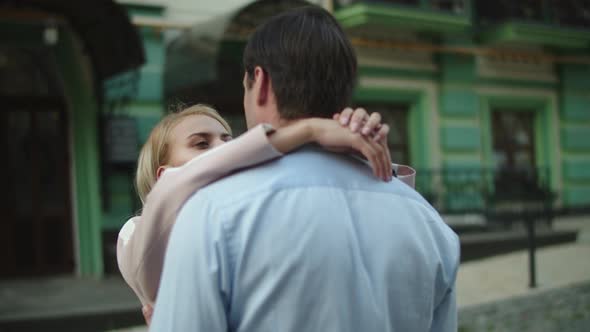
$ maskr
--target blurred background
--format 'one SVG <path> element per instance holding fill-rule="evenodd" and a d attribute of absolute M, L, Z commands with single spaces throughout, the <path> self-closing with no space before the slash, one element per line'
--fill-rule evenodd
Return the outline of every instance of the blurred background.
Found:
<path fill-rule="evenodd" d="M 461 238 L 463 262 L 458 281 L 461 331 L 590 331 L 590 69 L 590 0 L 319 0 L 315 1 L 245 0 L 118 0 L 0 0 L 0 147 L 7 149 L 0 167 L 4 180 L 0 237 L 0 331 L 51 330 L 100 331 L 142 324 L 138 301 L 120 279 L 115 256 L 116 236 L 122 224 L 142 207 L 132 184 L 139 150 L 157 120 L 177 104 L 206 103 L 216 107 L 238 133 L 244 132 L 241 55 L 248 36 L 257 25 L 278 12 L 310 3 L 326 7 L 340 23 L 357 51 L 359 74 L 353 105 L 380 112 L 392 129 L 389 140 L 394 162 L 411 165 L 417 169 L 417 190 L 432 203 Z"/>

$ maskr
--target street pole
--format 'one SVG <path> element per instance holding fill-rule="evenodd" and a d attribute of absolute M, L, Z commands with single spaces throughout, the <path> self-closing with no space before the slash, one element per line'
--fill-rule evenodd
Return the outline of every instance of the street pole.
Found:
<path fill-rule="evenodd" d="M 535 253 L 536 247 L 535 226 L 535 222 L 534 218 L 530 212 L 525 211 L 524 215 L 527 232 L 528 241 L 529 261 L 529 288 L 537 288 L 536 277 L 536 268 Z"/>

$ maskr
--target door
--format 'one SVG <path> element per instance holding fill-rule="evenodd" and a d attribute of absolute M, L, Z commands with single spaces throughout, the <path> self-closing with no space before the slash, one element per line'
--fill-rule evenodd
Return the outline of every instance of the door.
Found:
<path fill-rule="evenodd" d="M 0 140 L 4 149 L 4 159 L 1 166 L 5 193 L 2 201 L 4 217 L 0 224 L 0 278 L 42 275 L 73 272 L 74 268 L 70 184 L 70 166 L 68 149 L 67 120 L 63 105 L 58 101 L 45 98 L 6 98 L 0 98 L 5 105 L 1 115 L 3 119 L 0 123 Z"/>
<path fill-rule="evenodd" d="M 495 179 L 496 191 L 507 192 L 523 193 L 537 186 L 537 177 L 535 165 L 535 150 L 534 119 L 535 113 L 530 110 L 495 110 L 493 113 L 493 150 L 496 173 Z"/>

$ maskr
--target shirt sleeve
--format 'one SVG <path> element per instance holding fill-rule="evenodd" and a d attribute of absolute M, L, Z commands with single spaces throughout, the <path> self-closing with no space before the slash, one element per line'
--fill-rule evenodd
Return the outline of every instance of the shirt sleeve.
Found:
<path fill-rule="evenodd" d="M 405 183 L 410 187 L 415 189 L 415 182 L 416 172 L 412 167 L 404 165 L 399 164 L 392 164 L 392 166 L 395 176 L 401 181 Z"/>
<path fill-rule="evenodd" d="M 200 196 L 192 196 L 199 198 L 189 200 L 180 213 L 170 237 L 170 244 L 167 249 L 163 273 L 150 331 L 173 332 L 199 331 L 224 332 L 228 330 L 228 316 L 227 312 L 230 282 L 228 275 L 228 254 L 218 215 L 212 212 L 207 199 Z"/>
<path fill-rule="evenodd" d="M 441 278 L 447 280 L 443 296 L 434 310 L 432 325 L 430 331 L 435 332 L 446 332 L 457 331 L 458 327 L 458 316 L 456 298 L 456 280 L 460 262 L 460 246 L 458 237 L 453 233 L 451 241 L 453 248 L 443 260 L 443 264 L 448 272 L 448 278 Z"/>
<path fill-rule="evenodd" d="M 201 188 L 214 181 L 237 170 L 264 162 L 278 157 L 282 155 L 274 148 L 268 139 L 268 133 L 274 129 L 267 125 L 259 125 L 234 140 L 195 158 L 183 166 L 170 171 L 166 171 L 156 184 L 148 196 L 140 221 L 135 223 L 133 232 L 125 245 L 120 245 L 118 251 L 120 269 L 126 273 L 125 279 L 138 295 L 144 304 L 155 302 L 169 236 L 179 210 L 189 197 Z"/>
<path fill-rule="evenodd" d="M 456 292 L 454 287 L 449 289 L 442 301 L 436 308 L 434 312 L 432 325 L 431 330 L 433 332 L 453 332 L 457 331 L 458 327 L 458 317 L 456 299 Z"/>

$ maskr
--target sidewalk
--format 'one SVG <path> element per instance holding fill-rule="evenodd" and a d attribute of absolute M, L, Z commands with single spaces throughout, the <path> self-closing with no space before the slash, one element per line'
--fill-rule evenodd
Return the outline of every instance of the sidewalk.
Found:
<path fill-rule="evenodd" d="M 553 290 L 566 289 L 582 284 L 590 284 L 590 221 L 584 217 L 578 217 L 559 221 L 554 224 L 555 229 L 567 230 L 576 229 L 580 230 L 576 243 L 554 246 L 538 249 L 536 253 L 537 279 L 538 288 L 532 289 L 528 287 L 528 254 L 526 250 L 479 260 L 463 263 L 460 268 L 457 279 L 457 291 L 460 316 L 473 308 L 477 308 L 483 305 L 496 303 L 499 301 L 520 303 L 526 300 L 526 296 L 538 295 L 544 298 L 561 295 Z M 116 332 L 146 332 L 147 328 L 139 326 L 131 329 L 116 330 Z M 566 296 L 576 296 L 575 293 Z"/>
<path fill-rule="evenodd" d="M 528 288 L 529 279 L 528 262 L 529 257 L 527 251 L 520 251 L 470 262 L 463 263 L 460 268 L 457 279 L 457 286 L 458 304 L 460 308 L 519 296 L 528 295 L 548 290 L 567 286 L 590 280 L 590 221 L 582 218 L 572 218 L 568 220 L 560 220 L 553 225 L 557 229 L 579 229 L 578 240 L 574 243 L 537 249 L 536 254 L 537 280 L 537 288 L 533 289 Z"/>
<path fill-rule="evenodd" d="M 101 280 L 75 278 L 66 276 L 32 280 L 1 281 L 0 286 L 0 330 L 4 332 L 38 331 L 41 325 L 45 331 L 105 331 L 146 332 L 139 303 L 133 293 L 121 278 L 111 277 Z M 459 270 L 457 281 L 458 304 L 460 309 L 460 318 L 466 317 L 465 312 L 471 317 L 495 317 L 488 308 L 515 308 L 509 303 L 521 303 L 523 299 L 532 296 L 542 298 L 552 298 L 574 304 L 578 308 L 586 299 L 585 295 L 579 295 L 570 288 L 589 284 L 587 298 L 590 304 L 590 221 L 588 217 L 557 221 L 553 224 L 557 230 L 580 229 L 577 242 L 541 248 L 537 250 L 537 277 L 538 287 L 532 290 L 528 286 L 528 252 L 522 251 L 463 263 Z M 590 305 L 581 316 L 590 318 Z M 563 289 L 570 289 L 564 297 L 560 294 Z M 118 329 L 123 326 L 138 326 L 134 328 Z M 503 314 L 507 314 L 505 309 L 501 309 Z M 570 331 L 562 328 L 561 332 Z"/>
<path fill-rule="evenodd" d="M 44 331 L 102 331 L 123 326 L 134 326 L 144 321 L 140 309 L 140 304 L 135 295 L 120 277 L 109 277 L 99 280 L 87 278 L 72 278 L 72 276 L 57 276 L 49 278 L 9 280 L 3 280 L 0 284 L 0 331 L 5 332 L 39 331 L 41 325 Z"/>

